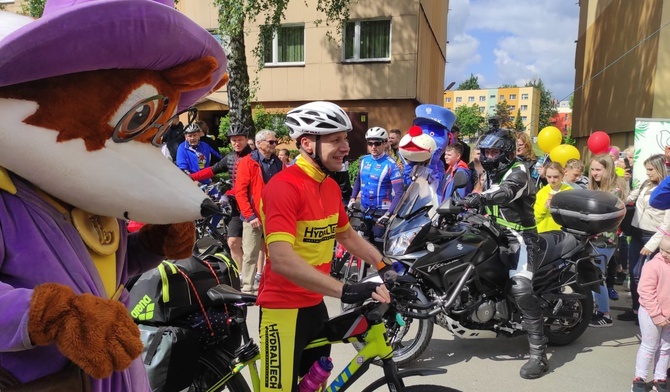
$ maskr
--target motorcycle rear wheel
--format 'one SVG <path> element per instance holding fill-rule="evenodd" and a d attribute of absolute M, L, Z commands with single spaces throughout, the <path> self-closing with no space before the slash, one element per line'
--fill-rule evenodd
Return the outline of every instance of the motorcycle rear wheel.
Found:
<path fill-rule="evenodd" d="M 216 349 L 210 349 L 202 354 L 198 359 L 198 371 L 194 379 L 192 385 L 185 391 L 194 392 L 206 391 L 213 386 L 222 378 L 230 373 L 230 360 L 229 355 L 222 350 Z M 238 392 L 251 392 L 249 387 L 241 372 L 234 376 L 226 383 L 221 391 Z"/>
<path fill-rule="evenodd" d="M 550 345 L 555 346 L 562 346 L 567 345 L 573 342 L 582 335 L 584 331 L 588 328 L 594 309 L 591 291 L 576 283 L 565 287 L 566 291 L 586 296 L 586 298 L 576 300 L 566 301 L 562 304 L 561 309 L 574 311 L 578 315 L 577 317 L 558 319 L 549 319 L 545 318 L 544 327 L 544 331 Z M 557 305 L 557 301 L 553 301 L 549 303 L 552 308 Z"/>

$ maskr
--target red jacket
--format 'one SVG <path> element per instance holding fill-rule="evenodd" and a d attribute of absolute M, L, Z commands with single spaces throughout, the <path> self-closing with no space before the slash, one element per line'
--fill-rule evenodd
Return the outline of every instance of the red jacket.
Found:
<path fill-rule="evenodd" d="M 236 179 L 234 188 L 235 198 L 239 208 L 242 220 L 248 222 L 259 217 L 261 193 L 265 185 L 262 170 L 260 163 L 253 158 L 255 154 L 249 154 L 240 160 L 237 166 Z M 275 157 L 275 160 L 281 164 L 281 169 L 285 169 L 285 165 Z"/>

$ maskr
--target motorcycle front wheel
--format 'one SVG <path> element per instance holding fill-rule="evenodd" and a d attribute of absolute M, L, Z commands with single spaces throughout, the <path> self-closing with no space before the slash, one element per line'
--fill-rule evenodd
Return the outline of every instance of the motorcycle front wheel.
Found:
<path fill-rule="evenodd" d="M 185 391 L 192 392 L 196 392 L 207 391 L 225 376 L 230 373 L 230 360 L 229 355 L 222 350 L 214 348 L 206 351 L 198 359 L 198 371 L 194 379 L 192 385 Z M 251 392 L 249 387 L 241 372 L 233 376 L 219 391 L 240 392 Z"/>
<path fill-rule="evenodd" d="M 556 309 L 566 316 L 558 318 L 545 317 L 544 322 L 544 331 L 550 345 L 557 346 L 563 346 L 571 343 L 581 336 L 588 327 L 593 313 L 594 307 L 591 291 L 576 283 L 567 286 L 563 286 L 560 294 L 579 294 L 586 297 L 581 299 L 557 300 L 549 301 L 549 307 L 550 311 Z"/>

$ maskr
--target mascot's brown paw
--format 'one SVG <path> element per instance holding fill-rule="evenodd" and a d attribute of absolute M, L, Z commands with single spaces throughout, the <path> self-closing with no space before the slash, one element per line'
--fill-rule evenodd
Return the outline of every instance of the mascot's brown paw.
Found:
<path fill-rule="evenodd" d="M 169 259 L 182 259 L 191 257 L 195 243 L 195 225 L 191 222 L 180 223 L 164 225 L 154 225 L 148 224 L 142 227 L 139 231 L 139 241 L 145 248 L 157 254 L 162 255 Z"/>
<path fill-rule="evenodd" d="M 132 361 L 141 354 L 143 346 L 139 336 L 139 330 L 130 317 L 124 305 L 117 301 L 105 299 L 89 294 L 76 295 L 71 288 L 61 284 L 49 283 L 35 287 L 33 294 L 29 314 L 28 329 L 32 342 L 37 345 L 55 344 L 61 353 L 78 365 L 88 374 L 96 378 L 105 378 L 110 376 L 113 371 L 120 371 L 129 367 Z"/>

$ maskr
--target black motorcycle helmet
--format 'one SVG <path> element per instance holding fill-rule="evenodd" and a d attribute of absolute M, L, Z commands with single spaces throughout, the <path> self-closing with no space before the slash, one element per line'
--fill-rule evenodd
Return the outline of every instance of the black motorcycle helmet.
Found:
<path fill-rule="evenodd" d="M 494 174 L 508 169 L 514 162 L 516 157 L 516 138 L 514 131 L 506 129 L 497 129 L 484 135 L 479 145 L 481 154 L 480 159 L 483 169 L 490 173 Z M 501 151 L 496 157 L 490 158 L 486 156 L 486 150 L 495 149 Z"/>
<path fill-rule="evenodd" d="M 236 124 L 231 124 L 228 131 L 226 135 L 229 138 L 235 136 L 243 136 L 248 137 L 248 133 L 245 129 L 243 125 L 235 123 Z"/>

